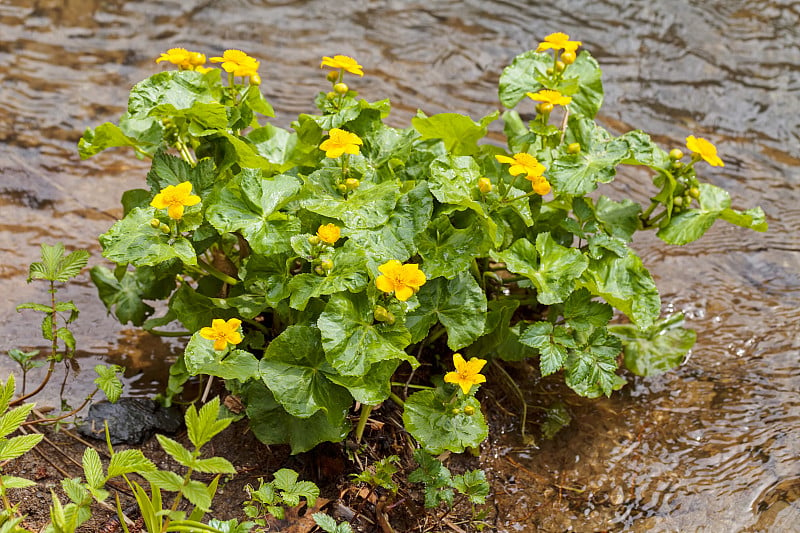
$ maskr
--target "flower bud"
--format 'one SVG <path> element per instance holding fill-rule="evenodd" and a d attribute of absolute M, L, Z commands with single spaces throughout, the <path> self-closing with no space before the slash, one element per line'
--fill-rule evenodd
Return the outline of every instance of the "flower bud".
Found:
<path fill-rule="evenodd" d="M 574 63 L 577 57 L 575 52 L 570 52 L 566 51 L 561 54 L 561 61 L 566 64 L 568 65 Z"/>
<path fill-rule="evenodd" d="M 684 165 L 683 162 L 679 161 L 680 160 L 676 160 L 672 162 L 671 167 L 672 169 L 677 170 L 681 169 Z"/>
<path fill-rule="evenodd" d="M 347 94 L 348 90 L 349 92 L 349 88 L 346 83 L 339 82 L 334 85 L 333 88 L 336 93 L 342 95 Z"/>
<path fill-rule="evenodd" d="M 678 196 L 680 197 L 675 197 L 673 200 L 673 205 L 678 206 L 682 206 L 683 204 L 683 197 Z"/>
<path fill-rule="evenodd" d="M 556 61 L 555 66 L 556 71 L 559 72 L 563 72 L 566 66 L 565 62 L 561 61 Z"/>
<path fill-rule="evenodd" d="M 320 242 L 320 238 L 316 235 L 312 235 L 308 237 L 308 242 L 312 245 L 318 245 Z"/>
<path fill-rule="evenodd" d="M 466 405 L 463 410 L 464 414 L 468 415 L 469 416 L 473 415 L 475 412 L 475 408 L 469 405 Z"/>
<path fill-rule="evenodd" d="M 167 225 L 162 223 L 159 227 L 163 234 L 169 234 L 171 231 L 170 227 Z"/>
<path fill-rule="evenodd" d="M 555 106 L 551 103 L 547 102 L 545 102 L 537 104 L 536 109 L 540 114 L 547 114 L 553 111 L 554 107 Z"/>
<path fill-rule="evenodd" d="M 314 272 L 319 275 L 321 276 L 325 275 L 325 272 L 321 265 L 316 265 L 318 266 L 314 267 Z"/>
<path fill-rule="evenodd" d="M 348 192 L 348 189 L 346 185 L 347 184 L 341 183 L 337 185 L 337 189 L 340 193 L 344 194 L 344 193 Z"/>
<path fill-rule="evenodd" d="M 326 79 L 332 83 L 337 81 L 335 80 L 337 80 L 339 76 L 339 72 L 335 71 L 331 71 L 327 73 Z"/>
<path fill-rule="evenodd" d="M 348 191 L 352 191 L 356 189 L 360 186 L 360 182 L 358 179 L 352 178 L 347 178 L 345 181 L 345 186 Z"/>
<path fill-rule="evenodd" d="M 682 159 L 684 155 L 682 151 L 677 148 L 673 148 L 669 153 L 669 157 L 673 160 L 678 160 Z"/>
<path fill-rule="evenodd" d="M 323 270 L 328 271 L 332 270 L 334 266 L 333 262 L 328 259 L 324 259 L 320 261 L 320 265 L 319 265 Z"/>
<path fill-rule="evenodd" d="M 567 152 L 570 154 L 576 154 L 580 153 L 581 149 L 581 147 L 580 143 L 574 142 L 576 143 L 570 143 L 567 147 Z"/>
<path fill-rule="evenodd" d="M 461 413 L 462 412 L 461 409 L 457 408 L 452 408 L 451 410 L 451 414 L 453 415 L 457 415 Z"/>
<path fill-rule="evenodd" d="M 261 78 L 259 74 L 255 73 L 256 74 L 252 74 L 249 78 L 249 81 L 250 85 L 259 86 L 261 85 Z"/>
<path fill-rule="evenodd" d="M 161 223 L 158 219 L 154 218 L 152 219 L 151 219 L 149 223 L 152 228 L 156 229 L 160 227 Z"/>
<path fill-rule="evenodd" d="M 335 98 L 336 98 L 337 94 L 335 92 L 331 91 L 326 94 L 327 99 L 332 100 Z"/>
<path fill-rule="evenodd" d="M 492 183 L 489 179 L 485 177 L 481 177 L 478 181 L 478 187 L 481 193 L 486 194 L 492 191 L 493 187 Z"/>
<path fill-rule="evenodd" d="M 394 324 L 395 318 L 393 314 L 381 305 L 375 307 L 373 315 L 376 321 L 380 322 L 384 322 L 390 325 Z"/>
<path fill-rule="evenodd" d="M 693 187 L 689 189 L 688 194 L 693 198 L 699 198 L 700 194 L 700 189 L 697 187 Z"/>
<path fill-rule="evenodd" d="M 548 67 L 546 70 L 546 74 L 549 76 L 552 76 L 554 72 L 554 69 L 552 67 Z"/>

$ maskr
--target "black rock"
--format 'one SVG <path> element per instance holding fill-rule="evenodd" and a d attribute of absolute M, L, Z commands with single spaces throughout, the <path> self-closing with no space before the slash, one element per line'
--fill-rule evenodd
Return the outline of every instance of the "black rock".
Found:
<path fill-rule="evenodd" d="M 84 436 L 105 441 L 104 422 L 108 422 L 110 439 L 112 444 L 140 444 L 151 437 L 156 433 L 167 434 L 174 434 L 183 427 L 183 414 L 175 407 L 165 408 L 154 401 L 147 398 L 133 398 L 125 397 L 114 403 L 104 401 L 93 404 L 89 409 L 87 417 L 81 421 L 77 428 L 78 433 Z"/>

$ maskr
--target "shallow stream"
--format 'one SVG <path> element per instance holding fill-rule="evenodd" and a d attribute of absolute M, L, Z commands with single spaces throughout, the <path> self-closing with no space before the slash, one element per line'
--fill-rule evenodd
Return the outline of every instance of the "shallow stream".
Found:
<path fill-rule="evenodd" d="M 478 118 L 498 108 L 496 82 L 503 66 L 551 32 L 562 31 L 583 42 L 604 68 L 605 102 L 600 120 L 615 133 L 641 127 L 668 148 L 680 146 L 689 133 L 708 138 L 718 146 L 725 168 L 704 167 L 704 178 L 731 191 L 735 208 L 761 205 L 769 217 L 770 231 L 761 235 L 718 222 L 697 244 L 668 248 L 647 237 L 635 244 L 658 281 L 666 311 L 683 310 L 699 340 L 688 361 L 676 371 L 649 379 L 635 378 L 621 394 L 594 403 L 568 398 L 574 424 L 537 448 L 521 446 L 513 431 L 493 443 L 505 492 L 497 494 L 497 507 L 508 531 L 800 531 L 800 75 L 800 2 L 789 0 L 562 0 L 558 2 L 353 0 L 349 1 L 244 1 L 2 0 L 0 7 L 0 147 L 0 353 L 15 347 L 45 349 L 36 315 L 14 311 L 17 304 L 47 299 L 45 284 L 25 284 L 28 263 L 38 259 L 38 243 L 62 241 L 68 249 L 85 248 L 93 253 L 90 265 L 102 262 L 97 239 L 120 215 L 119 198 L 124 190 L 141 186 L 147 166 L 120 149 L 81 162 L 75 146 L 83 130 L 120 117 L 131 85 L 162 68 L 152 61 L 164 50 L 178 45 L 217 56 L 226 48 L 240 48 L 262 60 L 261 76 L 281 127 L 311 106 L 311 98 L 325 86 L 319 57 L 341 53 L 357 57 L 367 75 L 351 84 L 367 99 L 392 98 L 392 125 L 405 126 L 418 108 L 429 114 L 454 110 Z M 74 300 L 82 312 L 74 327 L 84 372 L 67 377 L 66 396 L 80 398 L 92 390 L 90 367 L 99 362 L 117 362 L 130 368 L 129 386 L 136 395 L 155 392 L 181 343 L 151 337 L 109 319 L 87 274 L 60 295 Z M 644 202 L 651 193 L 645 173 L 624 172 L 611 189 Z M 58 402 L 57 385 L 39 403 Z M 2 361 L 2 374 L 12 370 L 10 361 Z"/>

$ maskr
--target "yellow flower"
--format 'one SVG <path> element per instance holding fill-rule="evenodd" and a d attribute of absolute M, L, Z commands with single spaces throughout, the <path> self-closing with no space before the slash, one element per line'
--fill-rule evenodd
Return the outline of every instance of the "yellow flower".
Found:
<path fill-rule="evenodd" d="M 359 145 L 364 144 L 359 135 L 336 128 L 332 128 L 329 133 L 329 138 L 320 144 L 320 149 L 326 152 L 326 157 L 331 158 L 337 158 L 346 153 L 356 155 L 360 153 Z"/>
<path fill-rule="evenodd" d="M 473 386 L 482 383 L 486 382 L 486 377 L 479 373 L 487 361 L 473 357 L 468 362 L 458 353 L 453 354 L 453 362 L 455 367 L 455 371 L 449 372 L 444 377 L 445 382 L 456 384 L 460 386 L 464 394 L 468 394 Z"/>
<path fill-rule="evenodd" d="M 539 177 L 529 178 L 532 185 L 532 189 L 538 194 L 543 196 L 547 194 L 551 191 L 551 186 L 547 179 L 542 176 L 537 176 Z"/>
<path fill-rule="evenodd" d="M 394 293 L 397 299 L 401 301 L 405 301 L 415 294 L 426 281 L 426 277 L 416 264 L 402 264 L 397 260 L 390 260 L 382 265 L 377 269 L 383 274 L 377 278 L 375 282 L 378 289 L 387 293 Z"/>
<path fill-rule="evenodd" d="M 492 183 L 489 179 L 485 177 L 481 177 L 478 181 L 478 188 L 482 194 L 486 194 L 492 191 L 493 187 Z"/>
<path fill-rule="evenodd" d="M 545 168 L 535 157 L 527 153 L 518 153 L 510 157 L 502 155 L 496 155 L 496 160 L 501 163 L 510 164 L 509 173 L 515 176 L 522 174 L 526 174 L 526 179 L 532 180 L 543 175 Z"/>
<path fill-rule="evenodd" d="M 171 48 L 165 53 L 161 53 L 160 57 L 156 59 L 156 63 L 167 61 L 175 65 L 184 70 L 200 70 L 206 61 L 206 57 L 203 53 L 189 51 L 183 48 Z"/>
<path fill-rule="evenodd" d="M 168 214 L 170 218 L 177 220 L 181 219 L 184 213 L 184 207 L 196 205 L 201 201 L 200 197 L 191 194 L 192 186 L 190 182 L 186 181 L 176 186 L 169 185 L 160 191 L 153 199 L 150 205 L 158 209 L 168 209 Z"/>
<path fill-rule="evenodd" d="M 241 324 L 240 319 L 232 318 L 227 321 L 220 319 L 213 319 L 211 327 L 205 327 L 200 330 L 200 334 L 203 338 L 214 341 L 214 350 L 224 350 L 228 343 L 235 345 L 243 341 L 242 336 L 238 330 Z"/>
<path fill-rule="evenodd" d="M 541 52 L 550 49 L 559 50 L 563 49 L 567 52 L 574 52 L 583 43 L 580 41 L 569 41 L 569 35 L 559 32 L 548 35 L 537 47 L 536 52 Z"/>
<path fill-rule="evenodd" d="M 697 154 L 712 166 L 724 166 L 724 162 L 717 156 L 717 148 L 709 141 L 704 138 L 695 138 L 692 134 L 686 138 L 686 145 L 689 150 L 695 154 Z"/>
<path fill-rule="evenodd" d="M 324 55 L 320 68 L 327 66 L 336 69 L 342 69 L 348 72 L 356 75 L 363 76 L 362 66 L 357 63 L 357 61 L 350 57 L 342 55 L 336 55 L 332 58 Z"/>
<path fill-rule="evenodd" d="M 212 57 L 210 61 L 216 63 L 222 63 L 222 68 L 227 72 L 231 73 L 235 76 L 239 76 L 248 77 L 256 74 L 260 64 L 258 60 L 239 50 L 231 49 L 224 52 L 222 57 Z"/>
<path fill-rule="evenodd" d="M 340 236 L 340 228 L 334 224 L 330 223 L 325 225 L 320 225 L 318 229 L 316 234 L 319 238 L 321 240 L 327 243 L 333 244 L 339 240 Z"/>
<path fill-rule="evenodd" d="M 525 94 L 530 98 L 535 101 L 552 104 L 553 105 L 568 105 L 572 99 L 571 97 L 562 95 L 558 90 L 542 89 L 536 93 L 528 92 Z"/>

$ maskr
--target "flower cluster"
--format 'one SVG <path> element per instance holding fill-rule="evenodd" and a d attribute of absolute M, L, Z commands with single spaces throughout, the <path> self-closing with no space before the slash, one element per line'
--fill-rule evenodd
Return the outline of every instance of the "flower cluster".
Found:
<path fill-rule="evenodd" d="M 496 155 L 495 157 L 498 162 L 511 165 L 508 172 L 514 176 L 522 174 L 530 181 L 533 189 L 536 193 L 543 196 L 549 193 L 551 189 L 550 184 L 543 175 L 545 168 L 535 157 L 527 153 L 518 153 L 510 157 L 502 155 Z"/>
<path fill-rule="evenodd" d="M 156 63 L 166 61 L 177 66 L 182 70 L 195 70 L 200 72 L 204 72 L 210 69 L 204 67 L 206 60 L 206 56 L 199 52 L 191 52 L 184 48 L 171 48 L 165 53 L 161 53 L 159 58 L 156 59 Z"/>

